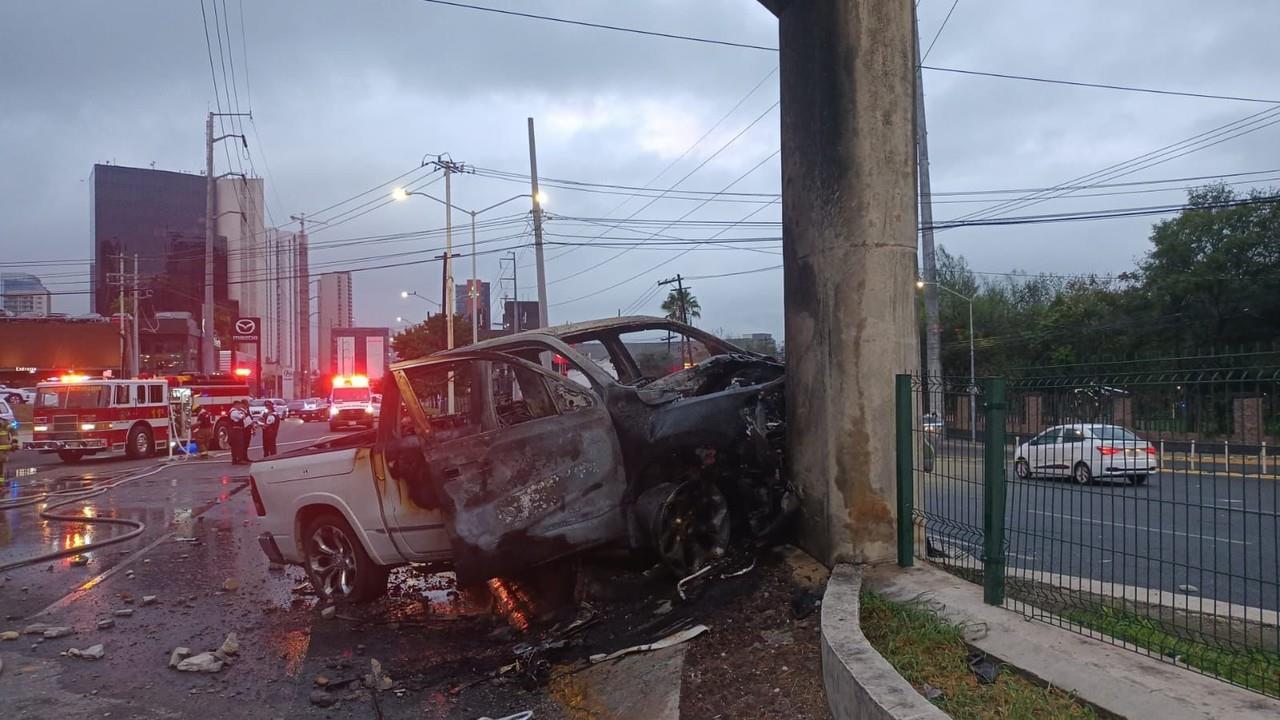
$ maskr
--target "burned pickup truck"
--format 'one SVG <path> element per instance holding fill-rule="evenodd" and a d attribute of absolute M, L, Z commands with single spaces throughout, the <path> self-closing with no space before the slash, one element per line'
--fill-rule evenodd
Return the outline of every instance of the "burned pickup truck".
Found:
<path fill-rule="evenodd" d="M 679 577 L 694 572 L 723 556 L 732 540 L 751 544 L 769 537 L 784 524 L 798 503 L 783 470 L 783 365 L 774 359 L 740 349 L 689 326 L 658 318 L 633 316 L 525 332 L 394 365 L 375 430 L 253 464 L 251 494 L 264 528 L 259 542 L 272 561 L 302 564 L 322 596 L 359 601 L 383 594 L 389 568 L 411 562 L 454 569 L 461 584 L 521 573 L 539 564 L 598 546 L 613 545 L 653 553 Z"/>

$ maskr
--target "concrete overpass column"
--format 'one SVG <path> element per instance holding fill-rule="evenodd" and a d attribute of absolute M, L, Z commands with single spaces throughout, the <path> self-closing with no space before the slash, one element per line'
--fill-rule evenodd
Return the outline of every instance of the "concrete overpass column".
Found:
<path fill-rule="evenodd" d="M 801 490 L 801 542 L 810 553 L 827 562 L 891 560 L 895 554 L 894 373 L 918 371 L 919 359 L 915 305 L 916 245 L 913 6 L 911 0 L 761 0 L 779 18 L 781 121 L 789 450 L 792 475 Z"/>

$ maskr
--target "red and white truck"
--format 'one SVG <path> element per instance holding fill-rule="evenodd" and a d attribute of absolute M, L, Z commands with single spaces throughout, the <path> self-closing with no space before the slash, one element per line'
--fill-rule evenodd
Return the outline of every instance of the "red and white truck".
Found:
<path fill-rule="evenodd" d="M 195 406 L 209 411 L 215 419 L 215 441 L 219 447 L 226 446 L 228 422 L 226 415 L 235 400 L 248 400 L 249 388 L 242 380 L 218 377 L 183 376 L 123 379 L 96 378 L 82 375 L 69 374 L 38 384 L 32 424 L 33 437 L 23 448 L 57 452 L 63 462 L 74 462 L 88 455 L 121 452 L 131 458 L 149 457 L 171 443 L 176 408 Z M 188 393 L 192 403 L 179 402 Z"/>

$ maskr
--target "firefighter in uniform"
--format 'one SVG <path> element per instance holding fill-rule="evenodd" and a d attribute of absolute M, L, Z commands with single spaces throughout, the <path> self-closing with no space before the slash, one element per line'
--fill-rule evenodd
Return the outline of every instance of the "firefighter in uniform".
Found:
<path fill-rule="evenodd" d="M 274 409 L 274 404 L 268 400 L 265 405 L 265 411 L 261 419 L 262 429 L 262 445 L 264 458 L 273 456 L 277 454 L 277 439 L 280 427 L 280 420 Z"/>
<path fill-rule="evenodd" d="M 196 409 L 196 417 L 193 435 L 201 459 L 207 459 L 214 435 L 214 421 L 208 410 L 201 407 Z"/>
<path fill-rule="evenodd" d="M 246 423 L 252 423 L 248 409 L 243 407 L 240 401 L 235 401 L 229 413 L 228 438 L 231 452 L 232 464 L 249 464 L 247 451 L 249 438 L 246 432 Z"/>
<path fill-rule="evenodd" d="M 5 477 L 5 469 L 8 453 L 18 448 L 16 431 L 6 423 L 0 430 L 0 485 L 2 485 Z"/>

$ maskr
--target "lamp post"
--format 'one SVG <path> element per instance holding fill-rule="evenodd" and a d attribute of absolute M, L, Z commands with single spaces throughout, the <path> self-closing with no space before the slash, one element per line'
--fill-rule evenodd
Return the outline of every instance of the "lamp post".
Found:
<path fill-rule="evenodd" d="M 471 302 L 472 338 L 473 343 L 479 341 L 479 301 L 477 268 L 476 220 L 477 216 L 518 199 L 534 197 L 528 193 L 513 196 L 478 210 L 466 210 L 427 193 L 398 187 L 393 190 L 392 197 L 396 200 L 404 200 L 413 195 L 419 195 L 435 201 L 451 209 L 456 209 L 470 216 L 471 232 L 471 279 L 468 284 L 468 295 Z M 447 348 L 452 349 L 454 341 L 452 321 L 452 308 L 442 308 L 449 319 L 447 326 Z M 445 303 L 452 305 L 453 276 L 450 268 L 446 271 L 448 288 Z M 447 236 L 446 245 L 446 263 L 451 265 L 451 239 Z M 546 200 L 546 193 L 538 192 L 536 199 L 540 207 Z M 407 298 L 409 294 L 421 296 L 411 291 L 402 291 L 401 298 Z"/>
<path fill-rule="evenodd" d="M 400 294 L 401 299 L 407 299 L 410 297 L 415 297 L 435 306 L 440 307 L 440 303 L 413 290 L 403 290 Z"/>
<path fill-rule="evenodd" d="M 970 419 L 971 441 L 976 442 L 976 381 L 973 306 L 974 297 L 967 296 L 937 282 L 927 282 L 923 280 L 918 280 L 916 285 L 919 290 L 931 285 L 963 300 L 968 303 L 968 322 L 970 373 L 969 391 L 970 399 Z"/>

